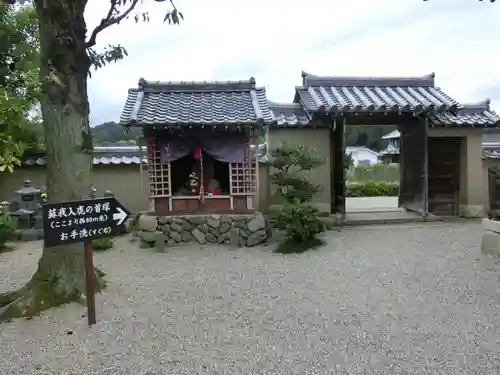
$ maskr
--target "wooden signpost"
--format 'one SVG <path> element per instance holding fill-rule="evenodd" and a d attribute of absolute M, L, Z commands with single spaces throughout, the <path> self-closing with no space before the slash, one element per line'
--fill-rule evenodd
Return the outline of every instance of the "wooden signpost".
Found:
<path fill-rule="evenodd" d="M 93 257 L 92 240 L 100 238 L 114 236 L 123 232 L 125 222 L 131 214 L 113 197 L 107 197 L 93 199 L 67 202 L 49 203 L 43 205 L 44 247 L 51 247 L 80 242 L 84 244 L 86 287 L 88 318 L 89 327 L 96 323 Z"/>

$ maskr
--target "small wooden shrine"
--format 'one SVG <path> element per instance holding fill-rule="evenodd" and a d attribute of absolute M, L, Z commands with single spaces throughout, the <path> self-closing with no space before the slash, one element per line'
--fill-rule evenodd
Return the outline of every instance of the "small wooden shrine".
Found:
<path fill-rule="evenodd" d="M 254 78 L 246 81 L 210 82 L 153 82 L 140 79 L 138 88 L 129 90 L 127 99 L 120 121 L 124 127 L 137 126 L 142 128 L 147 147 L 151 210 L 159 215 L 206 213 L 245 213 L 255 211 L 258 183 L 258 158 L 255 145 L 259 135 L 271 120 L 264 88 L 257 88 Z"/>

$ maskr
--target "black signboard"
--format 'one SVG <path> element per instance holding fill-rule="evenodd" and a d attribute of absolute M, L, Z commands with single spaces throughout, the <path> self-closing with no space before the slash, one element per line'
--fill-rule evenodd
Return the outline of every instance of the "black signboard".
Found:
<path fill-rule="evenodd" d="M 67 202 L 51 203 L 43 204 L 44 247 L 50 247 L 79 242 L 87 242 L 93 239 L 112 236 L 116 235 L 122 232 L 123 226 L 130 214 L 114 197 L 107 197 L 95 199 Z"/>

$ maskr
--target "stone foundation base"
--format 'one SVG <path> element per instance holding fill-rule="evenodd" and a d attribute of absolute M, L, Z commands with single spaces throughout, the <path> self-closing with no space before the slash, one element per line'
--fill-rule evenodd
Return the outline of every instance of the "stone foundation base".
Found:
<path fill-rule="evenodd" d="M 459 205 L 459 215 L 460 217 L 471 218 L 481 218 L 485 217 L 484 205 Z"/>
<path fill-rule="evenodd" d="M 166 244 L 187 243 L 192 243 L 205 244 L 209 243 L 218 244 L 227 244 L 238 247 L 249 246 L 254 246 L 266 241 L 270 236 L 270 230 L 266 219 L 262 213 L 249 214 L 201 215 L 161 216 L 156 216 L 142 215 L 139 219 L 137 225 L 139 230 L 138 235 L 145 245 L 161 247 Z"/>
<path fill-rule="evenodd" d="M 485 232 L 483 235 L 481 247 L 481 252 L 486 254 L 490 254 L 500 256 L 500 221 L 493 220 L 487 219 L 483 219 L 483 225 Z"/>
<path fill-rule="evenodd" d="M 40 240 L 44 239 L 44 236 L 43 229 L 38 229 L 32 228 L 34 229 L 18 229 L 16 232 L 15 237 L 14 239 L 18 241 L 23 241 L 24 242 Z"/>

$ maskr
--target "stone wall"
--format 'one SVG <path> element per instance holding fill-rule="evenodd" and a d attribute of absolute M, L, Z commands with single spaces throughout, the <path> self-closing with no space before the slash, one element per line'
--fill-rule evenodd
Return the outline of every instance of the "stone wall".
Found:
<path fill-rule="evenodd" d="M 267 220 L 262 213 L 239 215 L 234 214 L 216 215 L 197 215 L 167 216 L 158 216 L 142 215 L 139 219 L 137 225 L 138 230 L 138 235 L 143 243 L 152 246 L 162 247 L 165 245 L 187 242 L 202 244 L 212 243 L 213 244 L 227 244 L 233 246 L 241 247 L 246 246 L 250 247 L 266 241 L 270 235 L 270 231 Z"/>

